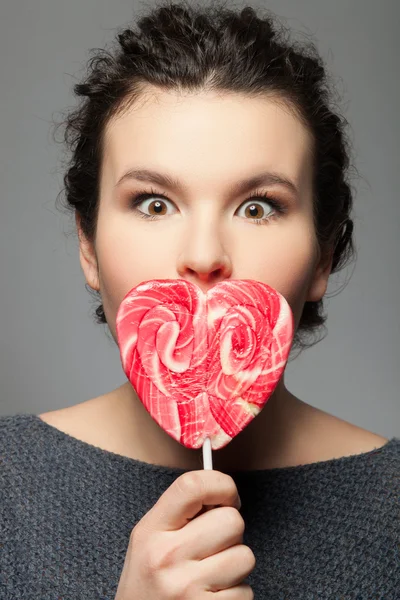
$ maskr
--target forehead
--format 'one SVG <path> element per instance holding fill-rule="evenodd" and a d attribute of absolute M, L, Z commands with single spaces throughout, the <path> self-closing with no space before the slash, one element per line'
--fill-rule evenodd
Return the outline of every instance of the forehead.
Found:
<path fill-rule="evenodd" d="M 203 178 L 223 178 L 225 171 L 229 179 L 239 168 L 242 172 L 260 168 L 277 170 L 296 180 L 299 187 L 306 184 L 311 174 L 313 138 L 311 133 L 290 105 L 279 98 L 271 96 L 251 97 L 241 94 L 208 92 L 188 93 L 169 91 L 152 90 L 127 107 L 109 121 L 105 131 L 103 149 L 103 167 L 117 178 L 127 169 L 137 164 L 162 167 L 168 171 L 196 173 Z"/>

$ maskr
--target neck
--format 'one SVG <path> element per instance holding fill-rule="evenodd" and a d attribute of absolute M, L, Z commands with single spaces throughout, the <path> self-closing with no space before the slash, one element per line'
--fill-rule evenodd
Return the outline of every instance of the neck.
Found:
<path fill-rule="evenodd" d="M 286 388 L 282 377 L 277 387 L 257 417 L 237 436 L 226 447 L 213 452 L 213 468 L 223 472 L 239 470 L 249 470 L 269 468 L 280 466 L 289 447 L 292 443 L 294 431 L 298 422 L 299 410 L 306 405 L 291 394 Z M 178 468 L 199 470 L 203 468 L 202 450 L 193 450 L 186 448 L 177 442 L 162 430 L 145 409 L 131 384 L 127 382 L 114 391 L 124 407 L 121 413 L 125 421 L 124 427 L 129 429 L 129 437 L 135 447 L 131 450 L 140 461 Z"/>

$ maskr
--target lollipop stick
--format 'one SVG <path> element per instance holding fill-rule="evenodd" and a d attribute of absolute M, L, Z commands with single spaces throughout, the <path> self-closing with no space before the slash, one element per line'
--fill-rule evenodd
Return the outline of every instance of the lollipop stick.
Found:
<path fill-rule="evenodd" d="M 210 438 L 205 438 L 202 449 L 203 449 L 203 466 L 204 470 L 211 470 L 213 469 L 212 460 L 212 456 L 211 443 Z"/>

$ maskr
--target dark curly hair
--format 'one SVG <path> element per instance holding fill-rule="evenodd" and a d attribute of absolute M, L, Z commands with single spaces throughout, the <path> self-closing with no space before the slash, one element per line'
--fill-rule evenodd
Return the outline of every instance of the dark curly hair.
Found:
<path fill-rule="evenodd" d="M 272 94 L 283 99 L 314 136 L 314 219 L 316 235 L 322 257 L 333 255 L 332 273 L 341 270 L 355 254 L 353 239 L 353 222 L 350 217 L 353 201 L 348 177 L 350 172 L 349 144 L 344 131 L 347 121 L 333 109 L 333 95 L 324 64 L 314 44 L 308 41 L 303 45 L 291 40 L 288 32 L 269 11 L 259 16 L 254 8 L 248 6 L 237 12 L 214 0 L 210 5 L 194 7 L 182 1 L 178 3 L 164 2 L 152 8 L 134 24 L 119 32 L 111 48 L 94 50 L 88 62 L 85 78 L 74 86 L 74 92 L 81 100 L 78 107 L 70 110 L 63 121 L 63 142 L 69 153 L 67 170 L 64 176 L 65 208 L 79 214 L 83 233 L 89 241 L 95 242 L 99 192 L 99 176 L 105 127 L 110 119 L 140 99 L 149 84 L 163 90 L 234 92 L 254 97 Z M 324 339 L 315 335 L 324 328 L 323 299 L 317 302 L 306 302 L 292 347 L 302 350 Z M 107 323 L 102 303 L 93 311 L 96 323 Z M 102 299 L 99 293 L 86 286 L 97 302 Z"/>

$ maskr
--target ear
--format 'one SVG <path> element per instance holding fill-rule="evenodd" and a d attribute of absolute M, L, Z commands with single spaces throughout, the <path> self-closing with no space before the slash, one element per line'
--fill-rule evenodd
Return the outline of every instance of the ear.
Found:
<path fill-rule="evenodd" d="M 98 291 L 100 290 L 97 260 L 93 244 L 87 239 L 81 228 L 81 218 L 77 211 L 75 217 L 79 241 L 79 249 L 80 263 L 87 283 L 93 290 Z"/>
<path fill-rule="evenodd" d="M 328 284 L 328 280 L 332 269 L 333 255 L 333 248 L 330 252 L 320 259 L 315 269 L 313 278 L 310 284 L 306 301 L 316 302 L 322 299 L 326 292 Z"/>

